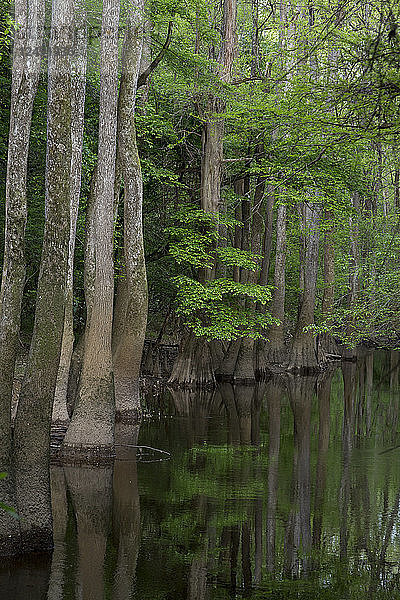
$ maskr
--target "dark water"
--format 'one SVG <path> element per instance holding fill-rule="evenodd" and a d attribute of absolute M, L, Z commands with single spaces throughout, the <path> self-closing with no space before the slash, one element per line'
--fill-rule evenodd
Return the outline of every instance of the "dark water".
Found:
<path fill-rule="evenodd" d="M 6 562 L 0 567 L 0 600 L 221 600 L 230 598 L 271 599 L 400 599 L 400 491 L 399 380 L 398 353 L 374 353 L 321 378 L 302 377 L 265 382 L 256 388 L 223 386 L 213 394 L 178 393 L 146 398 L 147 414 L 139 429 L 119 425 L 118 440 L 121 444 L 144 445 L 170 452 L 171 456 L 153 450 L 119 446 L 113 468 L 52 467 L 55 545 L 54 554 Z"/>

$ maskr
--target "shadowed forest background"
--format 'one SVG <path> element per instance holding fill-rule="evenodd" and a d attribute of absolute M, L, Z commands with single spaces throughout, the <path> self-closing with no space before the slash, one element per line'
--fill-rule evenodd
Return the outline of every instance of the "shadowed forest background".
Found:
<path fill-rule="evenodd" d="M 1 243 L 3 262 L 0 303 L 0 467 L 9 476 L 1 481 L 2 502 L 18 511 L 19 521 L 2 511 L 2 554 L 52 548 L 53 532 L 50 490 L 50 441 L 52 432 L 62 438 L 58 460 L 106 463 L 115 456 L 115 422 L 136 426 L 143 413 L 143 388 L 158 380 L 177 390 L 213 390 L 218 382 L 251 387 L 276 373 L 302 384 L 328 370 L 334 360 L 356 361 L 359 345 L 396 351 L 400 339 L 399 300 L 400 154 L 398 149 L 400 80 L 399 6 L 395 0 L 362 2 L 261 2 L 257 0 L 181 3 L 105 0 L 16 0 L 15 5 L 0 0 L 0 103 Z"/>

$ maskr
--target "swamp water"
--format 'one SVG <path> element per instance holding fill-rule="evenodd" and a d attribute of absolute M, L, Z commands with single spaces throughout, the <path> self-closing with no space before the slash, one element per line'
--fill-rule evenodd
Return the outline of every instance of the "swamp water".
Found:
<path fill-rule="evenodd" d="M 118 425 L 117 457 L 112 467 L 52 466 L 52 487 L 55 547 L 53 554 L 13 559 L 0 564 L 0 600 L 221 600 L 230 598 L 271 599 L 400 599 L 400 512 L 399 353 L 370 354 L 321 377 L 284 377 L 259 384 L 256 388 L 223 385 L 213 393 L 166 392 L 163 396 L 145 398 L 146 414 L 139 428 Z M 136 449 L 135 444 L 151 447 Z"/>

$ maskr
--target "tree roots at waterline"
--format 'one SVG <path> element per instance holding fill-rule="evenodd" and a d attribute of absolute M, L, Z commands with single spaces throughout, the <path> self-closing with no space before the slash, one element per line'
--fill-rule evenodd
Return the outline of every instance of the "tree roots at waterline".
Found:
<path fill-rule="evenodd" d="M 174 364 L 171 376 L 168 382 L 170 385 L 184 388 L 211 387 L 215 386 L 215 365 L 213 353 L 211 347 L 211 343 L 204 338 L 197 338 L 194 334 L 190 333 L 183 340 L 179 354 Z"/>
<path fill-rule="evenodd" d="M 316 338 L 308 333 L 307 334 L 294 338 L 289 357 L 289 362 L 287 370 L 292 373 L 296 373 L 306 375 L 317 374 L 323 369 L 327 362 L 325 353 L 323 349 L 318 343 Z"/>
<path fill-rule="evenodd" d="M 252 385 L 255 381 L 263 379 L 274 373 L 287 371 L 300 374 L 317 374 L 326 368 L 328 362 L 324 347 L 314 336 L 308 334 L 294 340 L 290 349 L 281 343 L 276 343 L 272 340 L 266 344 L 256 343 L 252 338 L 241 338 L 234 340 L 225 349 L 221 342 L 209 342 L 203 338 L 196 338 L 191 332 L 183 340 L 168 383 L 173 387 L 186 388 L 209 388 L 215 386 L 216 381 L 227 382 L 244 385 Z"/>
<path fill-rule="evenodd" d="M 220 381 L 228 382 L 245 385 L 248 384 L 252 385 L 256 381 L 254 354 L 254 340 L 249 338 L 242 338 L 231 342 L 219 367 L 216 372 L 216 378 Z"/>
<path fill-rule="evenodd" d="M 115 409 L 113 400 L 114 392 L 112 377 L 105 379 L 92 379 L 87 378 L 84 386 L 82 377 L 71 422 L 61 447 L 60 454 L 65 460 L 74 462 L 82 460 L 98 464 L 113 459 Z"/>
<path fill-rule="evenodd" d="M 285 345 L 274 340 L 270 339 L 268 342 L 264 343 L 260 341 L 256 343 L 255 356 L 255 368 L 256 378 L 260 380 L 270 376 L 272 372 L 276 374 L 277 370 L 282 371 L 287 367 L 288 361 L 288 350 Z"/>

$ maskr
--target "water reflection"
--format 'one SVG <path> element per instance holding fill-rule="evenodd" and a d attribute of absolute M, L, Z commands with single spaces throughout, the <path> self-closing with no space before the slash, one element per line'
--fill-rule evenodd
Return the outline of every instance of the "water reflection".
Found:
<path fill-rule="evenodd" d="M 108 537 L 109 533 L 112 502 L 112 467 L 91 467 L 69 466 L 64 469 L 76 521 L 76 529 L 78 552 L 78 563 L 75 575 L 75 587 L 77 598 L 84 600 L 103 600 L 105 587 L 104 575 L 105 557 Z M 54 600 L 50 596 L 49 600 Z"/>
<path fill-rule="evenodd" d="M 134 595 L 134 586 L 136 566 L 140 543 L 140 505 L 137 474 L 136 447 L 138 443 L 139 426 L 124 425 L 123 423 L 116 423 L 116 458 L 114 463 L 113 482 L 113 530 L 114 544 L 117 549 L 117 563 L 115 568 L 112 600 L 131 600 Z"/>
<path fill-rule="evenodd" d="M 246 596 L 256 600 L 264 597 L 314 599 L 374 598 L 396 599 L 400 597 L 400 488 L 398 419 L 399 407 L 399 353 L 364 353 L 357 362 L 344 362 L 341 368 L 316 377 L 281 376 L 254 387 L 223 385 L 213 392 L 170 391 L 161 400 L 162 411 L 144 420 L 140 428 L 117 424 L 117 456 L 113 466 L 93 468 L 53 466 L 51 471 L 55 546 L 51 561 L 39 556 L 11 561 L 0 570 L 0 595 L 1 599 L 96 600 L 219 600 Z M 144 462 L 136 447 L 139 443 L 171 452 L 171 460 L 161 460 L 156 452 Z"/>
<path fill-rule="evenodd" d="M 32 600 L 45 600 L 47 596 L 47 592 L 49 584 L 50 564 L 51 558 L 48 554 L 33 555 L 28 558 L 24 557 L 7 561 L 3 559 L 0 575 L 0 586 L 1 598 L 5 600 L 18 600 L 28 598 L 32 598 Z"/>
<path fill-rule="evenodd" d="M 53 465 L 50 471 L 52 495 L 53 528 L 54 544 L 54 548 L 52 556 L 51 569 L 48 591 L 48 598 L 52 600 L 62 600 L 65 583 L 64 571 L 66 560 L 66 536 L 68 516 L 67 489 L 64 470 L 62 466 L 57 466 Z"/>
<path fill-rule="evenodd" d="M 284 390 L 284 383 L 279 380 L 273 380 L 267 384 L 266 394 L 266 398 L 269 421 L 268 428 L 268 456 L 267 479 L 266 533 L 266 568 L 268 573 L 273 573 L 275 566 L 276 515 L 278 487 L 279 458 L 280 444 L 281 408 L 281 402 Z M 258 541 L 258 545 L 262 546 L 262 519 L 259 518 L 256 527 Z M 259 563 L 257 571 L 261 571 L 262 559 Z M 260 575 L 257 576 L 257 584 L 260 579 Z"/>

